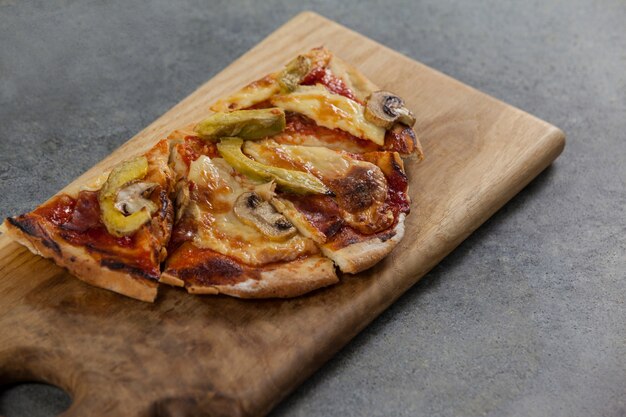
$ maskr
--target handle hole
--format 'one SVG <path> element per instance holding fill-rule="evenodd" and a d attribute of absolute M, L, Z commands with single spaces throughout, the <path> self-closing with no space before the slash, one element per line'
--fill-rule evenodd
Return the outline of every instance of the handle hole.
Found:
<path fill-rule="evenodd" d="M 72 402 L 71 397 L 62 389 L 53 385 L 37 382 L 26 382 L 3 386 L 0 386 L 0 416 L 7 417 L 49 417 L 56 416 L 69 408 Z"/>

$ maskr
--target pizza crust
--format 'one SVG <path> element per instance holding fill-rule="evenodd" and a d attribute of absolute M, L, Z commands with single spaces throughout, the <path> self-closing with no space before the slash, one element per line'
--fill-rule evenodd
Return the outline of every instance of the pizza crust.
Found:
<path fill-rule="evenodd" d="M 324 243 L 325 237 L 312 227 L 306 228 L 300 227 L 294 222 L 302 235 L 315 241 L 322 254 L 266 266 L 242 276 L 236 282 L 225 284 L 204 284 L 179 278 L 176 272 L 165 271 L 161 274 L 159 282 L 184 287 L 192 294 L 222 294 L 242 298 L 284 298 L 295 297 L 338 282 L 335 264 L 342 272 L 355 274 L 373 266 L 389 254 L 403 238 L 406 213 L 400 213 L 395 226 L 382 233 L 364 238 L 365 240 L 338 248 L 339 242 Z M 120 270 L 115 266 L 108 267 L 84 247 L 71 245 L 60 237 L 54 226 L 36 218 L 31 218 L 29 225 L 20 224 L 20 218 L 8 218 L 0 227 L 6 230 L 7 235 L 36 254 L 53 260 L 58 265 L 67 269 L 74 275 L 86 283 L 143 301 L 153 302 L 157 294 L 158 281 L 147 276 L 141 276 L 141 271 L 131 272 L 120 262 Z M 343 80 L 359 102 L 363 103 L 371 93 L 380 89 L 359 71 L 336 56 L 332 54 L 327 64 L 332 72 Z M 164 185 L 167 190 L 171 188 L 172 174 L 168 165 L 169 144 L 179 141 L 189 132 L 181 131 L 172 133 L 169 143 L 163 140 L 146 155 L 151 157 L 151 175 L 148 179 Z M 254 101 L 262 101 L 277 92 L 276 74 L 272 74 L 245 87 L 239 93 L 242 108 L 248 107 Z M 401 143 L 413 143 L 403 155 L 423 157 L 421 146 L 412 129 L 404 126 L 414 134 L 400 136 Z M 171 225 L 173 213 L 162 218 L 166 225 Z M 284 214 L 290 206 L 275 207 Z M 393 149 L 393 141 L 389 142 L 382 149 Z M 228 108 L 212 110 L 230 111 L 236 108 L 229 105 Z M 299 214 L 292 206 L 292 216 Z M 167 227 L 161 227 L 163 233 L 168 234 Z M 230 98 L 219 101 L 226 103 Z M 399 165 L 402 170 L 401 159 Z"/>
<path fill-rule="evenodd" d="M 65 268 L 75 276 L 86 283 L 143 301 L 154 302 L 157 294 L 157 282 L 149 279 L 140 277 L 121 271 L 112 270 L 100 265 L 99 261 L 93 258 L 86 249 L 68 244 L 61 239 L 56 238 L 54 230 L 43 222 L 37 222 L 37 232 L 32 234 L 25 233 L 17 224 L 17 220 L 6 219 L 3 225 L 6 230 L 7 235 L 15 241 L 25 246 L 33 253 L 52 260 L 58 265 Z"/>
<path fill-rule="evenodd" d="M 391 238 L 384 240 L 378 237 L 365 241 L 349 245 L 339 249 L 334 249 L 328 244 L 320 247 L 323 254 L 334 261 L 342 272 L 354 274 L 365 270 L 373 266 L 387 256 L 397 245 L 402 240 L 404 233 L 404 227 L 405 213 L 400 213 L 396 226 L 392 229 L 394 233 Z"/>
<path fill-rule="evenodd" d="M 332 260 L 319 256 L 312 256 L 303 259 L 282 263 L 275 267 L 260 272 L 258 277 L 250 278 L 233 284 L 203 285 L 192 283 L 186 283 L 186 290 L 192 294 L 223 294 L 240 298 L 289 298 L 299 296 L 314 290 L 337 283 L 339 281 Z M 160 282 L 175 283 L 184 283 L 182 279 L 164 272 Z"/>

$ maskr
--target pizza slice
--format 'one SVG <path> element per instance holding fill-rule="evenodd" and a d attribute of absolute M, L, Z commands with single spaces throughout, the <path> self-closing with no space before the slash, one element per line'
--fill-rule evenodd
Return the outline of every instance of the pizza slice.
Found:
<path fill-rule="evenodd" d="M 308 173 L 321 181 L 331 193 L 302 195 L 279 190 L 270 203 L 282 214 L 304 235 L 314 240 L 324 255 L 333 260 L 342 272 L 357 273 L 372 266 L 386 256 L 402 238 L 404 219 L 409 210 L 408 182 L 403 170 L 403 163 L 398 153 L 381 151 L 357 154 L 321 147 L 279 144 L 271 139 L 261 141 L 246 141 L 242 148 L 244 155 L 263 164 Z"/>
<path fill-rule="evenodd" d="M 29 213 L 7 218 L 4 223 L 8 235 L 35 253 L 54 260 L 57 264 L 68 269 L 73 275 L 90 284 L 144 301 L 153 301 L 156 297 L 161 262 L 168 255 L 165 246 L 170 237 L 173 218 L 173 208 L 170 198 L 172 175 L 168 165 L 169 145 L 164 139 L 145 154 L 123 162 L 113 168 L 102 185 L 83 189 L 76 194 L 59 194 Z"/>
<path fill-rule="evenodd" d="M 272 138 L 279 143 L 312 146 L 321 146 L 358 153 L 377 151 L 387 151 L 398 152 L 401 156 L 423 159 L 422 147 L 413 129 L 415 118 L 399 96 L 386 91 L 382 91 L 355 68 L 346 63 L 323 47 L 313 49 L 296 57 L 280 71 L 268 75 L 247 85 L 233 95 L 217 101 L 211 108 L 214 112 L 221 113 L 247 109 L 277 107 L 286 111 L 286 125 L 284 130 Z M 202 123 L 196 128 L 200 136 L 211 138 L 210 119 L 207 123 Z"/>
<path fill-rule="evenodd" d="M 146 153 L 115 166 L 101 184 L 74 194 L 60 194 L 28 214 L 9 218 L 3 223 L 9 235 L 32 251 L 52 259 L 85 282 L 142 300 L 153 302 L 160 282 L 182 287 L 195 294 L 223 294 L 245 298 L 292 297 L 338 282 L 335 266 L 344 273 L 357 273 L 374 265 L 391 252 L 403 236 L 410 201 L 402 157 L 424 157 L 412 126 L 416 119 L 400 97 L 377 89 L 368 79 L 321 47 L 296 57 L 281 70 L 251 84 L 211 107 L 215 112 L 200 123 L 175 132 Z"/>
<path fill-rule="evenodd" d="M 333 260 L 343 272 L 356 273 L 372 266 L 386 256 L 401 241 L 404 231 L 404 220 L 409 211 L 408 183 L 401 156 L 423 159 L 423 152 L 412 128 L 415 118 L 402 99 L 392 93 L 376 90 L 376 86 L 356 70 L 323 48 L 316 48 L 295 58 L 282 69 L 246 86 L 232 96 L 218 101 L 210 108 L 216 112 L 194 127 L 195 134 L 208 141 L 221 142 L 222 147 L 231 149 L 231 160 L 238 159 L 239 171 L 248 175 L 256 173 L 247 166 L 251 162 L 309 173 L 320 180 L 331 192 L 327 194 L 310 193 L 303 195 L 279 188 L 275 197 L 269 202 L 305 236 L 314 240 L 324 255 Z M 226 145 L 223 137 L 235 136 L 244 140 L 239 147 Z"/>
<path fill-rule="evenodd" d="M 322 256 L 314 241 L 302 235 L 286 217 L 277 212 L 269 202 L 273 198 L 275 186 L 284 187 L 284 181 L 277 184 L 267 177 L 242 174 L 222 157 L 218 149 L 219 144 L 208 142 L 197 137 L 175 133 L 171 139 L 179 141 L 172 146 L 171 165 L 177 174 L 176 219 L 161 282 L 184 287 L 192 294 L 215 294 L 220 293 L 243 298 L 292 297 L 338 282 L 332 261 Z M 303 181 L 308 179 L 319 192 L 327 192 L 326 188 L 315 177 L 293 170 L 292 175 Z M 255 123 L 252 117 L 247 129 Z"/>

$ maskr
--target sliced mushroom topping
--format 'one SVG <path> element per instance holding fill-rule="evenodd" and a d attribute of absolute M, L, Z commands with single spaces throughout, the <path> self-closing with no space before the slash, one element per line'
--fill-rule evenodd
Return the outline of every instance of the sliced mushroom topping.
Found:
<path fill-rule="evenodd" d="M 277 212 L 271 204 L 263 199 L 255 192 L 245 192 L 239 196 L 234 205 L 234 214 L 244 223 L 253 226 L 266 236 L 272 240 L 284 240 L 291 237 L 296 234 L 296 229 L 291 222 L 281 214 Z"/>
<path fill-rule="evenodd" d="M 380 90 L 373 93 L 368 97 L 364 115 L 366 119 L 376 125 L 388 129 L 392 127 L 395 122 L 402 123 L 409 126 L 413 126 L 416 120 L 413 114 L 409 109 L 405 107 L 404 101 L 399 97 L 389 92 Z"/>
<path fill-rule="evenodd" d="M 154 212 L 157 208 L 155 204 L 147 198 L 150 194 L 159 184 L 148 182 L 136 182 L 124 188 L 120 189 L 117 195 L 116 201 L 114 207 L 126 216 L 130 215 L 146 207 L 149 212 Z"/>

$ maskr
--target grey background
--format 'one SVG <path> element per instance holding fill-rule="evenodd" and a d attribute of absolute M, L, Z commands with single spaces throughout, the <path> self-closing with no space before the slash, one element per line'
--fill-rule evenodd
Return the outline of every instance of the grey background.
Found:
<path fill-rule="evenodd" d="M 500 211 L 321 370 L 274 411 L 273 416 L 626 416 L 626 387 L 626 3 L 618 0 L 526 1 L 388 1 L 324 0 L 315 2 L 241 1 L 66 1 L 0 0 L 0 217 L 28 211 L 94 164 L 299 11 L 312 9 L 405 54 L 561 127 L 569 139 L 562 157 Z M 69 398 L 45 386 L 25 385 L 0 393 L 0 413 L 9 416 L 51 416 L 69 404 Z"/>

